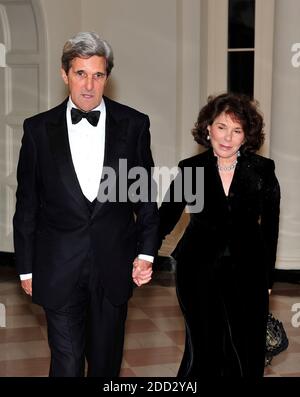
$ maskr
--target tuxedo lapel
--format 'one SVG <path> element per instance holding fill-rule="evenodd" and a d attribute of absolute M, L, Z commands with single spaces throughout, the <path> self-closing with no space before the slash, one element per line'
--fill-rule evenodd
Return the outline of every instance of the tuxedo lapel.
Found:
<path fill-rule="evenodd" d="M 87 211 L 87 206 L 76 174 L 72 159 L 68 136 L 66 116 L 66 110 L 67 100 L 56 110 L 57 114 L 54 118 L 57 122 L 48 123 L 46 127 L 52 153 L 58 167 L 61 178 L 66 188 L 72 197 L 76 200 L 79 205 Z"/>
<path fill-rule="evenodd" d="M 118 181 L 119 169 L 119 159 L 126 159 L 126 139 L 127 135 L 128 121 L 125 117 L 125 119 L 118 120 L 116 112 L 113 111 L 111 107 L 110 102 L 107 98 L 105 98 L 106 110 L 106 117 L 105 140 L 105 149 L 104 156 L 103 171 L 101 180 L 103 180 L 105 169 L 107 167 L 111 168 L 115 172 L 116 178 L 116 182 Z M 97 213 L 103 206 L 105 202 L 97 200 L 97 202 L 93 212 L 92 217 L 94 217 Z M 111 187 L 112 190 L 116 188 L 116 185 Z M 101 181 L 100 183 L 99 190 L 101 187 Z"/>

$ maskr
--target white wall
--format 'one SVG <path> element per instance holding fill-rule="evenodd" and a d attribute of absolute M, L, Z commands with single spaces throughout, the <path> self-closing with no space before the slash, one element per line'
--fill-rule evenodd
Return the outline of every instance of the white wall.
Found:
<path fill-rule="evenodd" d="M 115 53 L 115 60 L 113 93 L 116 97 L 135 102 L 135 106 L 142 108 L 141 98 L 149 97 L 148 102 L 150 106 L 154 106 L 149 96 L 154 95 L 153 99 L 160 101 L 162 96 L 167 97 L 164 86 L 168 86 L 168 82 L 158 89 L 162 80 L 162 76 L 169 75 L 168 80 L 173 80 L 176 76 L 176 1 L 172 0 L 161 1 L 157 0 L 151 2 L 144 0 L 105 0 L 100 3 L 96 0 L 82 0 L 83 6 L 83 30 L 94 30 L 111 43 Z M 175 96 L 177 87 L 173 87 L 171 95 Z M 97 10 L 91 15 L 91 9 Z M 160 90 L 162 95 L 156 96 Z"/>
<path fill-rule="evenodd" d="M 272 115 L 270 149 L 271 157 L 275 160 L 277 173 L 281 186 L 281 193 L 282 197 L 281 206 L 279 242 L 277 253 L 277 267 L 281 269 L 300 269 L 300 209 L 299 205 L 300 195 L 299 173 L 300 167 L 300 136 L 299 131 L 300 115 L 299 111 L 300 97 L 300 66 L 292 64 L 292 58 L 295 54 L 292 50 L 292 44 L 300 42 L 300 27 L 299 23 L 300 7 L 300 0 L 285 0 L 284 4 L 280 0 L 275 2 L 274 56 L 273 60 L 272 105 Z"/>
<path fill-rule="evenodd" d="M 207 95 L 213 92 L 222 90 L 225 83 L 224 52 L 226 37 L 219 32 L 224 32 L 226 0 L 30 0 L 37 10 L 41 6 L 43 18 L 36 14 L 38 30 L 43 35 L 44 27 L 47 43 L 46 75 L 48 71 L 48 99 L 42 102 L 41 108 L 54 106 L 64 99 L 66 92 L 60 76 L 60 62 L 62 47 L 66 40 L 80 30 L 95 30 L 112 44 L 115 54 L 115 66 L 107 93 L 112 98 L 137 108 L 150 115 L 154 159 L 157 165 L 174 166 L 180 159 L 196 153 L 199 149 L 193 141 L 190 132 L 196 119 L 200 106 L 204 105 Z M 285 188 L 284 178 L 290 175 L 286 167 L 286 159 L 281 160 L 282 148 L 292 142 L 291 152 L 284 152 L 298 163 L 289 167 L 297 173 L 299 160 L 295 129 L 297 112 L 294 119 L 289 118 L 289 129 L 281 126 L 277 119 L 287 121 L 282 112 L 283 106 L 276 106 L 276 98 L 283 98 L 280 83 L 297 71 L 287 70 L 284 74 L 280 68 L 283 54 L 287 57 L 283 61 L 289 60 L 291 41 L 281 48 L 277 47 L 281 42 L 278 38 L 284 32 L 293 29 L 292 42 L 298 42 L 299 24 L 293 20 L 298 14 L 299 0 L 289 0 L 288 7 L 282 4 L 283 0 L 275 0 L 277 28 L 275 32 L 275 73 L 273 77 L 273 111 L 271 143 L 271 153 L 276 160 L 278 173 Z M 289 234 L 285 240 L 281 238 L 281 245 L 295 256 L 294 262 L 299 263 L 299 230 L 292 229 L 299 219 L 295 194 L 289 197 L 283 189 L 284 196 L 282 215 L 292 213 L 294 223 L 289 229 L 293 235 L 293 249 L 291 249 Z M 266 29 L 260 29 L 257 34 L 265 39 L 260 44 L 261 50 L 257 52 L 257 59 L 263 67 L 260 76 L 264 84 L 259 86 L 264 96 L 262 103 L 266 103 L 270 106 L 269 96 L 264 94 L 266 80 L 271 80 L 271 74 L 268 79 L 262 79 L 270 65 L 271 52 L 266 53 Z M 273 0 L 256 0 L 260 7 L 260 24 L 268 26 L 268 38 L 272 37 L 273 13 L 262 12 L 262 6 L 266 4 L 272 8 Z M 42 87 L 44 55 L 39 47 L 32 60 L 40 65 L 38 88 Z M 28 28 L 32 29 L 32 23 L 26 22 L 25 15 L 20 23 L 24 37 L 28 37 Z M 24 55 L 32 56 L 23 51 L 20 56 L 9 54 L 11 63 L 23 62 Z M 292 130 L 293 139 L 284 139 L 282 133 Z M 16 5 L 29 4 L 29 0 L 6 2 Z M 292 102 L 287 100 L 284 105 L 294 102 L 296 110 L 299 96 L 295 94 Z M 291 98 L 292 90 L 287 89 L 287 97 Z M 16 125 L 15 120 L 8 119 L 11 124 Z M 269 21 L 262 16 L 268 15 Z M 297 91 L 297 83 L 293 87 Z M 294 193 L 294 189 L 287 190 Z"/>
<path fill-rule="evenodd" d="M 60 76 L 60 71 L 62 47 L 67 40 L 77 32 L 81 30 L 81 0 L 39 0 L 44 14 L 45 25 L 48 44 L 48 85 L 49 89 L 48 96 L 48 106 L 51 107 L 55 106 L 61 102 L 65 98 L 66 94 L 64 85 Z"/>
<path fill-rule="evenodd" d="M 111 98 L 136 108 L 148 114 L 151 122 L 152 150 L 156 165 L 174 166 L 182 158 L 195 153 L 198 149 L 190 133 L 197 116 L 200 105 L 200 23 L 200 0 L 194 0 L 101 0 L 40 0 L 43 5 L 49 46 L 49 106 L 54 106 L 64 98 L 65 92 L 59 73 L 61 52 L 64 42 L 78 31 L 95 31 L 111 43 L 115 56 L 115 64 L 106 93 Z"/>
<path fill-rule="evenodd" d="M 176 82 L 177 70 L 176 58 L 177 50 L 176 0 L 128 0 L 124 1 L 116 0 L 82 0 L 83 7 L 82 24 L 83 30 L 94 30 L 111 43 L 115 54 L 115 66 L 111 77 L 112 83 L 107 92 L 113 98 L 136 108 L 150 115 L 152 130 L 152 147 L 155 157 L 170 164 L 175 160 L 175 146 L 169 142 L 173 142 L 176 131 L 176 104 L 177 86 Z M 164 152 L 164 159 L 159 156 L 158 151 Z"/>

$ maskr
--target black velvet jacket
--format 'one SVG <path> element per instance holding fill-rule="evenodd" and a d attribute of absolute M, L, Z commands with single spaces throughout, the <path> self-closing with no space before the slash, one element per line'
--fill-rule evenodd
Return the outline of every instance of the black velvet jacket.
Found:
<path fill-rule="evenodd" d="M 186 167 L 204 167 L 204 206 L 201 212 L 191 214 L 190 222 L 183 236 L 174 251 L 173 256 L 188 269 L 196 266 L 198 270 L 198 275 L 210 274 L 215 264 L 228 248 L 231 256 L 237 265 L 238 280 L 243 283 L 250 283 L 270 288 L 272 284 L 272 275 L 276 258 L 279 218 L 280 188 L 274 172 L 274 162 L 257 154 L 247 153 L 242 153 L 238 161 L 228 195 L 226 197 L 216 165 L 216 158 L 211 149 L 203 153 L 179 162 L 179 167 L 182 171 Z M 177 177 L 170 186 L 169 193 L 171 198 L 170 202 L 164 202 L 160 209 L 160 236 L 161 240 L 170 233 L 178 221 L 187 202 L 183 199 L 179 202 L 174 202 L 174 187 L 181 181 Z M 196 183 L 195 173 L 192 184 Z"/>

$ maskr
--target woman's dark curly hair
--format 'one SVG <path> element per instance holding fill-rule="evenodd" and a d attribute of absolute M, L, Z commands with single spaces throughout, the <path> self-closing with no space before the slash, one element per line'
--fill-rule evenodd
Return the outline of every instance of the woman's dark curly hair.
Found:
<path fill-rule="evenodd" d="M 192 131 L 195 141 L 206 148 L 211 148 L 211 142 L 207 139 L 208 133 L 207 127 L 212 124 L 219 115 L 224 112 L 232 116 L 237 121 L 241 123 L 245 136 L 245 143 L 242 145 L 241 150 L 255 152 L 261 147 L 264 141 L 264 136 L 263 129 L 264 125 L 263 118 L 258 108 L 258 102 L 249 98 L 248 96 L 241 94 L 226 93 L 216 96 L 210 96 L 208 99 L 208 103 L 200 110 L 197 121 Z"/>

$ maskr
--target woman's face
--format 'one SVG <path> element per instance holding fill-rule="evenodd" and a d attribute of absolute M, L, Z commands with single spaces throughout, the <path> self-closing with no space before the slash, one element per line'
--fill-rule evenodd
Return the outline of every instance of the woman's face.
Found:
<path fill-rule="evenodd" d="M 217 117 L 216 117 L 212 124 L 208 126 L 208 128 L 211 144 L 215 154 L 219 157 L 229 159 L 232 157 L 235 157 L 240 147 L 244 142 L 245 138 L 245 134 L 242 126 L 240 122 L 232 117 L 231 115 L 223 112 Z"/>

